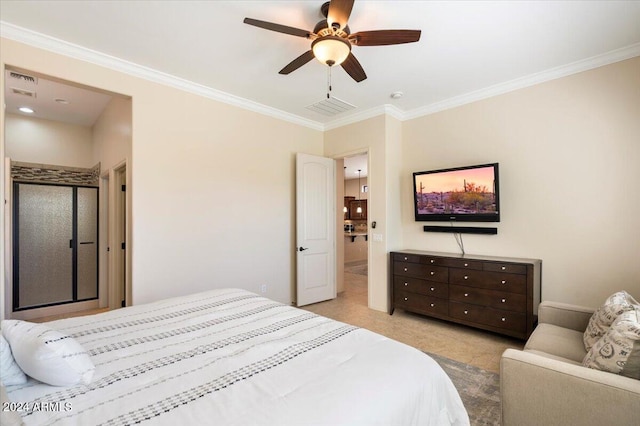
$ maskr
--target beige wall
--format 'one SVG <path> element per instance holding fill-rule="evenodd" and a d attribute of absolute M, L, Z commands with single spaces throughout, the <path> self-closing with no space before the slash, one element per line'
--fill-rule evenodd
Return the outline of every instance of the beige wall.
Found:
<path fill-rule="evenodd" d="M 93 167 L 97 162 L 93 159 L 92 148 L 92 132 L 91 127 L 70 124 L 24 116 L 16 114 L 6 114 L 5 124 L 6 155 L 14 161 L 87 168 Z"/>
<path fill-rule="evenodd" d="M 368 193 L 363 192 L 359 192 L 359 186 L 368 185 L 368 182 L 366 177 L 360 179 L 360 185 L 357 178 L 354 179 L 352 178 L 345 181 L 345 195 L 354 197 L 357 199 L 368 199 Z"/>
<path fill-rule="evenodd" d="M 295 153 L 322 154 L 323 138 L 321 132 L 234 107 L 209 99 L 1 38 L 2 66 L 6 64 L 128 96 L 132 99 L 132 154 L 131 159 L 132 213 L 133 303 L 142 303 L 175 295 L 222 287 L 239 287 L 259 292 L 262 284 L 269 286 L 266 296 L 285 303 L 290 303 L 294 279 Z"/>
<path fill-rule="evenodd" d="M 106 106 L 104 110 L 92 128 L 92 152 L 94 163 L 101 162 L 101 170 L 106 171 L 121 163 L 131 156 L 132 120 L 132 110 L 131 99 L 119 96 L 114 96 Z"/>
<path fill-rule="evenodd" d="M 130 255 L 125 261 L 125 265 L 121 265 L 112 258 L 113 262 L 109 262 L 111 255 L 115 255 L 117 249 L 110 250 L 109 247 L 118 247 L 122 240 L 119 230 L 116 217 L 117 198 L 121 194 L 117 184 L 118 180 L 117 174 L 124 168 L 124 182 L 131 182 L 132 170 L 130 166 L 132 146 L 132 104 L 131 99 L 122 96 L 114 95 L 92 127 L 92 147 L 94 160 L 101 163 L 100 195 L 99 242 L 100 246 L 99 257 L 100 272 L 99 279 L 100 307 L 118 307 L 122 299 L 131 301 L 131 286 L 132 272 Z M 125 227 L 125 241 L 130 241 L 132 230 L 132 214 L 131 210 L 132 184 L 127 184 L 130 190 L 126 192 L 124 228 Z M 126 273 L 127 292 L 120 293 L 120 281 L 114 280 L 109 290 L 109 277 L 122 276 Z M 125 270 L 123 275 L 121 267 Z"/>
<path fill-rule="evenodd" d="M 464 245 L 467 253 L 538 258 L 543 260 L 542 299 L 598 306 L 612 292 L 623 288 L 640 298 L 640 201 L 637 185 L 640 180 L 640 58 L 635 58 L 403 123 L 402 221 L 403 247 L 459 253 L 453 234 L 423 233 L 421 223 L 413 222 L 411 173 L 421 170 L 495 162 L 500 162 L 501 218 L 497 236 L 464 235 Z"/>
<path fill-rule="evenodd" d="M 369 226 L 373 220 L 377 222 L 376 230 L 370 230 L 370 234 L 374 232 L 382 236 L 382 241 L 374 241 L 370 237 L 369 250 L 369 282 L 368 303 L 371 308 L 383 311 L 388 310 L 388 266 L 387 255 L 389 248 L 386 237 L 387 193 L 387 168 L 385 162 L 387 146 L 386 129 L 387 123 L 386 116 L 382 115 L 356 123 L 327 131 L 324 135 L 324 155 L 333 158 L 341 158 L 355 154 L 367 152 L 369 161 L 368 174 L 369 191 L 368 196 L 368 214 L 367 221 Z"/>

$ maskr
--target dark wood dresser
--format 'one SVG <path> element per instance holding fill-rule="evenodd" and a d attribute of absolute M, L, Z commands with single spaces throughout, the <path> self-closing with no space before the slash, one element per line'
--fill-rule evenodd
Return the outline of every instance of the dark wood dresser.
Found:
<path fill-rule="evenodd" d="M 523 339 L 527 339 L 535 327 L 541 291 L 541 260 L 430 252 L 413 250 L 391 252 L 390 315 L 397 308 L 495 332 Z"/>

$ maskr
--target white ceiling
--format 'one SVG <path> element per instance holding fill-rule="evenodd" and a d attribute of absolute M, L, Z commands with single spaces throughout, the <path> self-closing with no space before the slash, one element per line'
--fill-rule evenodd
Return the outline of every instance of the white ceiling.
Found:
<path fill-rule="evenodd" d="M 320 8 L 322 1 L 86 1 L 0 1 L 1 30 L 4 37 L 61 48 L 94 61 L 99 57 L 110 66 L 130 71 L 134 65 L 160 80 L 230 102 L 321 128 L 328 128 L 346 120 L 387 111 L 409 118 L 640 54 L 640 1 L 374 1 L 356 0 L 349 23 L 352 32 L 380 29 L 421 29 L 423 35 L 418 43 L 392 46 L 354 47 L 353 51 L 369 77 L 357 84 L 340 67 L 332 71 L 333 95 L 357 107 L 334 117 L 327 117 L 304 108 L 326 98 L 327 67 L 314 60 L 286 77 L 277 73 L 282 67 L 310 48 L 308 40 L 246 25 L 242 21 L 247 17 L 310 30 L 321 19 Z M 390 94 L 397 91 L 405 93 L 401 99 L 391 99 Z"/>
<path fill-rule="evenodd" d="M 344 158 L 344 180 L 356 179 L 359 177 L 364 178 L 368 176 L 368 154 L 360 154 Z M 361 170 L 359 175 L 358 170 Z"/>
<path fill-rule="evenodd" d="M 38 74 L 9 69 L 5 70 L 5 104 L 7 113 L 29 116 L 33 116 L 38 118 L 69 123 L 82 126 L 89 127 L 93 125 L 111 99 L 111 95 L 86 88 L 56 81 L 43 77 Z M 27 106 L 32 109 L 35 113 L 26 113 L 19 111 L 19 108 Z"/>

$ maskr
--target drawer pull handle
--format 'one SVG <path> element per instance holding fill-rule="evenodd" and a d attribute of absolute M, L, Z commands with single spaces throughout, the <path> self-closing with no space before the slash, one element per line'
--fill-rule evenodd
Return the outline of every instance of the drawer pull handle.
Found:
<path fill-rule="evenodd" d="M 430 307 L 434 307 L 435 305 L 436 304 L 432 303 L 431 302 Z"/>
<path fill-rule="evenodd" d="M 468 278 L 468 276 L 465 275 L 464 278 L 466 281 Z"/>
<path fill-rule="evenodd" d="M 408 283 L 406 282 L 403 284 L 406 286 L 408 286 Z"/>
<path fill-rule="evenodd" d="M 408 298 L 406 297 L 405 296 L 404 301 L 408 301 Z"/>
<path fill-rule="evenodd" d="M 435 288 L 434 287 L 430 287 L 430 291 L 435 291 Z"/>
<path fill-rule="evenodd" d="M 406 273 L 408 270 L 408 268 L 405 267 L 404 270 Z"/>
<path fill-rule="evenodd" d="M 435 273 L 436 272 L 432 271 L 430 273 L 431 276 L 435 275 Z"/>
<path fill-rule="evenodd" d="M 501 301 L 502 303 L 506 303 L 506 299 L 502 298 L 504 299 L 501 299 Z"/>
<path fill-rule="evenodd" d="M 430 262 L 431 263 L 433 264 L 434 263 L 434 259 L 431 259 Z"/>
<path fill-rule="evenodd" d="M 404 260 L 406 261 L 409 259 L 406 257 L 404 257 Z"/>
<path fill-rule="evenodd" d="M 502 280 L 501 283 L 502 284 L 506 284 L 506 280 Z"/>
<path fill-rule="evenodd" d="M 464 312 L 465 315 L 469 313 L 468 312 L 466 309 Z"/>
<path fill-rule="evenodd" d="M 467 297 L 468 297 L 468 293 L 464 293 L 464 296 Z"/>
<path fill-rule="evenodd" d="M 506 270 L 506 266 L 502 266 L 501 269 L 502 270 L 504 270 L 502 271 Z"/>
<path fill-rule="evenodd" d="M 501 320 L 502 322 L 506 322 L 506 318 L 504 317 L 502 317 Z"/>
<path fill-rule="evenodd" d="M 468 263 L 464 263 L 464 266 L 467 267 L 468 265 Z"/>

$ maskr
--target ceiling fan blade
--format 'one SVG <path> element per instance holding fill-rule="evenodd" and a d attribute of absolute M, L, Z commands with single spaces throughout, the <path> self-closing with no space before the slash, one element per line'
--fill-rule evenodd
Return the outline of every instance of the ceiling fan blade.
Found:
<path fill-rule="evenodd" d="M 367 78 L 366 74 L 364 70 L 359 62 L 351 52 L 347 58 L 341 65 L 346 72 L 357 82 L 361 82 Z"/>
<path fill-rule="evenodd" d="M 280 69 L 279 74 L 283 74 L 286 75 L 296 70 L 310 61 L 314 58 L 313 50 L 309 50 L 298 57 L 291 62 L 281 70 Z"/>
<path fill-rule="evenodd" d="M 339 24 L 340 28 L 345 28 L 353 7 L 354 0 L 331 0 L 330 2 L 329 9 L 327 15 L 327 21 L 330 27 L 334 23 Z"/>
<path fill-rule="evenodd" d="M 364 31 L 358 32 L 349 36 L 349 40 L 356 46 L 370 46 L 391 45 L 416 42 L 420 40 L 421 30 L 375 30 L 373 31 Z"/>
<path fill-rule="evenodd" d="M 311 34 L 309 31 L 265 21 L 258 20 L 250 18 L 245 18 L 243 22 L 250 25 L 277 32 L 301 37 L 309 38 Z"/>

